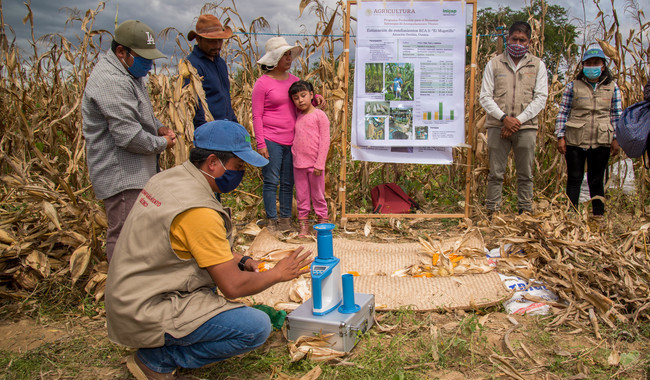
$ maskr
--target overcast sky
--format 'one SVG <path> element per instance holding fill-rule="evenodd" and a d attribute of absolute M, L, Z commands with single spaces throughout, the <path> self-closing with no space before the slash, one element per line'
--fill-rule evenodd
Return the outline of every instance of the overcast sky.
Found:
<path fill-rule="evenodd" d="M 129 19 L 138 19 L 146 23 L 158 34 L 165 27 L 174 27 L 185 34 L 194 27 L 197 18 L 206 2 L 201 0 L 134 0 L 126 1 L 108 0 L 104 9 L 97 18 L 93 29 L 114 30 L 114 21 L 117 12 L 119 22 Z M 309 13 L 312 5 L 307 7 L 302 17 L 298 19 L 300 0 L 234 0 L 246 27 L 257 17 L 263 17 L 272 25 L 265 32 L 297 33 L 314 30 L 315 15 Z M 83 12 L 97 8 L 98 2 L 93 0 L 32 0 L 31 5 L 34 15 L 35 31 L 36 37 L 49 33 L 62 33 L 72 40 L 75 33 L 79 34 L 80 26 L 78 22 L 73 26 L 66 27 L 65 22 L 68 16 L 64 8 L 75 8 Z M 3 21 L 14 29 L 16 38 L 23 49 L 30 47 L 27 43 L 30 34 L 29 27 L 22 24 L 22 19 L 27 15 L 27 10 L 22 0 L 3 0 L 2 5 Z M 568 8 L 570 17 L 575 25 L 585 19 L 582 2 L 574 0 L 566 1 L 549 0 L 549 4 L 558 4 Z M 509 6 L 513 9 L 519 9 L 527 2 L 519 0 L 479 0 L 479 9 L 490 7 L 496 10 L 500 6 Z M 631 12 L 625 11 L 628 0 L 614 0 L 619 14 L 619 19 L 626 29 L 633 25 Z M 587 22 L 593 21 L 598 11 L 591 0 L 584 0 L 585 4 Z M 164 53 L 171 55 L 174 49 L 174 43 L 169 41 L 163 44 L 161 39 L 156 42 Z M 637 0 L 643 10 L 650 16 L 650 0 Z M 600 3 L 605 13 L 611 13 L 610 0 L 605 0 Z M 336 8 L 336 0 L 321 0 L 322 4 L 326 5 L 332 9 Z M 224 6 L 231 6 L 233 0 L 225 0 L 214 4 L 220 3 Z M 259 39 L 262 44 L 269 36 L 260 36 Z M 287 37 L 289 41 L 299 39 L 295 37 Z M 334 34 L 340 34 L 341 30 L 334 30 Z M 13 35 L 7 30 L 10 40 Z M 357 10 L 353 6 L 353 14 Z"/>

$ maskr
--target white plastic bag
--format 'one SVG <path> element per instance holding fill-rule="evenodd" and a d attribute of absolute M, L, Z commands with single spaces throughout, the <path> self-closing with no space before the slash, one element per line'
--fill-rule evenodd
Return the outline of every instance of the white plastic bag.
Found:
<path fill-rule="evenodd" d="M 531 279 L 530 282 L 515 276 L 508 276 L 500 274 L 499 275 L 507 288 L 515 290 L 514 296 L 503 303 L 505 309 L 508 314 L 517 314 L 544 315 L 548 314 L 550 310 L 550 306 L 544 303 L 531 301 L 524 299 L 524 295 L 526 294 L 549 301 L 554 302 L 558 301 L 557 295 L 550 291 L 543 284 Z"/>

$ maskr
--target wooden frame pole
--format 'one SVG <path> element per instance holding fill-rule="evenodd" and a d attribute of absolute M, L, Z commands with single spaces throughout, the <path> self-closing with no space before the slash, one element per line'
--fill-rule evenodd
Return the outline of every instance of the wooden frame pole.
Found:
<path fill-rule="evenodd" d="M 465 217 L 470 217 L 470 205 L 471 175 L 473 162 L 472 158 L 475 147 L 474 142 L 475 127 L 474 122 L 475 80 L 477 65 L 477 52 L 478 48 L 477 27 L 477 0 L 472 0 L 467 2 L 468 4 L 472 4 L 473 11 L 472 32 L 472 43 L 470 65 L 470 70 L 469 97 L 468 106 L 469 112 L 467 126 L 467 138 L 469 147 L 467 148 L 466 171 L 466 190 L 465 213 Z"/>
<path fill-rule="evenodd" d="M 349 95 L 349 74 L 350 52 L 350 10 L 352 4 L 356 5 L 356 0 L 348 0 L 347 3 L 344 36 L 344 63 L 345 67 L 344 86 L 345 90 L 344 103 L 343 111 L 344 109 L 341 145 L 341 159 L 339 191 L 339 198 L 341 205 L 341 218 L 346 218 L 346 190 L 347 182 L 346 178 L 347 172 L 347 140 Z"/>

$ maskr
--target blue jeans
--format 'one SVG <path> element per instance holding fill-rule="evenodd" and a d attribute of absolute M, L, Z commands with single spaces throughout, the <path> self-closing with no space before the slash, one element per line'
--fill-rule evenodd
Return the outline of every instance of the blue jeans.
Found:
<path fill-rule="evenodd" d="M 188 368 L 199 368 L 211 363 L 227 359 L 233 356 L 248 352 L 262 345 L 268 337 L 272 329 L 268 315 L 261 311 L 250 307 L 241 307 L 223 312 L 213 317 L 187 336 L 180 338 L 175 338 L 165 333 L 165 345 L 157 348 L 142 348 L 137 351 L 138 358 L 151 370 L 161 373 L 172 373 L 177 367 Z"/>
<path fill-rule="evenodd" d="M 291 146 L 287 145 L 282 145 L 265 139 L 265 141 L 269 156 L 269 163 L 262 168 L 263 182 L 263 198 L 267 219 L 278 219 L 276 204 L 277 189 L 279 184 L 280 217 L 285 218 L 291 218 L 293 193 L 293 170 Z"/>

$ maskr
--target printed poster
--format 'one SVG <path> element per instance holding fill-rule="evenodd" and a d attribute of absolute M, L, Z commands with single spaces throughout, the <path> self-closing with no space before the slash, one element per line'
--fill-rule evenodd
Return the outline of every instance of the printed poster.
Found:
<path fill-rule="evenodd" d="M 464 115 L 465 20 L 462 2 L 381 2 L 359 2 L 355 81 L 354 112 L 352 125 L 357 141 L 352 144 L 362 147 L 452 147 L 465 143 Z"/>

